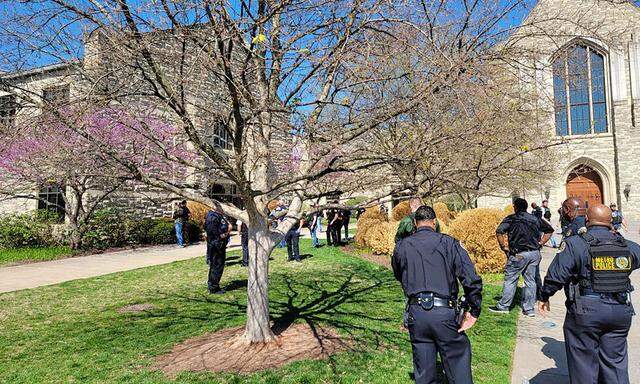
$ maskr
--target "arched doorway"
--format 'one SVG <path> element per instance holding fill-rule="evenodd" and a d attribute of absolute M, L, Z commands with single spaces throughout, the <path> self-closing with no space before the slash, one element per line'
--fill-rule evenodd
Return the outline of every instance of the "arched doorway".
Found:
<path fill-rule="evenodd" d="M 603 194 L 603 182 L 599 173 L 592 168 L 586 165 L 579 165 L 572 170 L 567 177 L 566 192 L 568 197 L 577 197 L 588 203 L 588 206 L 594 204 L 600 204 L 604 203 Z"/>

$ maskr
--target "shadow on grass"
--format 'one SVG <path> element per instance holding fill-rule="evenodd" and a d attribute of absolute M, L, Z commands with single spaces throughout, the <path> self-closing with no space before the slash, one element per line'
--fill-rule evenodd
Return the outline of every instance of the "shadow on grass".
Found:
<path fill-rule="evenodd" d="M 270 309 L 274 333 L 279 334 L 296 322 L 304 322 L 310 327 L 322 345 L 320 330 L 325 327 L 334 328 L 349 344 L 350 349 L 357 351 L 373 350 L 398 345 L 407 336 L 400 328 L 400 321 L 402 302 L 401 298 L 389 293 L 396 285 L 395 281 L 387 274 L 375 269 L 356 265 L 350 265 L 344 269 L 331 272 L 330 277 L 323 274 L 299 272 L 291 275 L 285 274 L 274 274 L 271 279 L 270 296 Z M 177 301 L 176 305 L 135 314 L 133 318 L 165 318 L 164 327 L 193 320 L 219 324 L 223 327 L 235 326 L 244 322 L 246 314 L 246 302 L 242 294 L 236 295 L 213 296 L 204 294 L 166 292 L 161 294 L 170 301 Z M 232 280 L 225 288 L 228 292 L 237 291 L 247 286 L 247 280 Z M 392 305 L 392 311 L 387 310 L 392 301 L 398 301 L 398 310 Z M 396 321 L 398 328 L 389 327 Z M 387 307 L 386 313 L 377 309 Z"/>

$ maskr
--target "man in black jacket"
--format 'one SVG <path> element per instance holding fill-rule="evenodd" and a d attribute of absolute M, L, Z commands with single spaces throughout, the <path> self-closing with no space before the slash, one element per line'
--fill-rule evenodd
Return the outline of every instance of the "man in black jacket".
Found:
<path fill-rule="evenodd" d="M 209 265 L 208 284 L 209 293 L 216 294 L 224 294 L 225 292 L 220 286 L 220 282 L 224 269 L 226 258 L 226 250 L 230 235 L 231 226 L 224 216 L 224 212 L 219 204 L 215 202 L 213 210 L 208 212 L 205 221 L 205 230 L 207 234 L 207 253 L 206 257 Z"/>

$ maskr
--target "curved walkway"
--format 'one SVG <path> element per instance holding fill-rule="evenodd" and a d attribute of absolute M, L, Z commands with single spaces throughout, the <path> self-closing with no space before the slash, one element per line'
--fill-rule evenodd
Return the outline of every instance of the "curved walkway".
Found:
<path fill-rule="evenodd" d="M 548 317 L 544 318 L 539 315 L 534 318 L 528 318 L 521 315 L 518 324 L 517 344 L 515 349 L 511 384 L 569 384 L 567 365 L 563 333 L 562 328 L 566 311 L 564 305 L 565 297 L 564 292 L 560 291 L 551 298 L 551 313 Z M 631 383 L 640 383 L 640 326 L 638 326 L 638 319 L 634 318 L 628 341 L 629 349 L 629 370 Z M 555 250 L 545 247 L 541 269 L 543 278 L 555 254 Z M 632 275 L 633 286 L 640 290 L 640 269 Z M 636 294 L 632 297 L 636 311 L 640 314 L 640 295 Z M 637 242 L 639 235 L 630 235 L 630 239 Z M 634 228 L 632 234 L 638 234 L 638 228 Z"/>
<path fill-rule="evenodd" d="M 163 264 L 204 256 L 206 252 L 206 242 L 202 242 L 183 248 L 174 245 L 156 246 L 144 248 L 132 249 L 78 257 L 74 257 L 51 261 L 26 264 L 0 268 L 0 293 L 35 288 L 41 286 L 56 284 L 72 280 L 94 277 L 122 271 Z M 239 247 L 239 236 L 232 236 L 230 247 Z"/>

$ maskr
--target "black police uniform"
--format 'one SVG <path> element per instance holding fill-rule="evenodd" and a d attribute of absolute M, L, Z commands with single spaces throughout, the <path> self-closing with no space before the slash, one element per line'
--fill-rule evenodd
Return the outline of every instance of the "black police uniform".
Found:
<path fill-rule="evenodd" d="M 570 380 L 572 384 L 600 383 L 613 384 L 628 384 L 627 337 L 634 312 L 628 293 L 633 289 L 629 277 L 631 271 L 640 267 L 640 246 L 610 231 L 606 226 L 591 226 L 585 235 L 568 237 L 565 241 L 563 250 L 557 254 L 548 271 L 542 290 L 542 300 L 546 301 L 560 289 L 565 288 L 567 313 L 564 325 L 564 333 Z"/>
<path fill-rule="evenodd" d="M 396 246 L 392 260 L 392 265 L 395 277 L 401 282 L 405 294 L 409 299 L 407 309 L 407 322 L 413 349 L 414 375 L 416 383 L 436 383 L 436 354 L 440 353 L 446 374 L 450 381 L 459 384 L 472 383 L 471 362 L 471 348 L 469 340 L 465 333 L 458 333 L 459 325 L 456 320 L 455 304 L 457 299 L 460 281 L 470 307 L 470 314 L 477 318 L 480 314 L 482 297 L 482 280 L 476 273 L 468 254 L 454 238 L 436 232 L 429 228 L 419 228 L 414 234 L 400 241 Z"/>
<path fill-rule="evenodd" d="M 220 290 L 220 281 L 223 273 L 226 260 L 226 250 L 229 239 L 228 237 L 222 238 L 222 235 L 228 232 L 229 226 L 229 222 L 219 213 L 213 211 L 209 211 L 205 220 L 205 228 L 207 235 L 207 261 L 209 265 L 208 282 L 208 286 L 209 292 L 215 292 Z"/>

